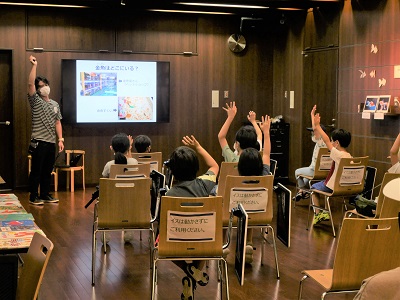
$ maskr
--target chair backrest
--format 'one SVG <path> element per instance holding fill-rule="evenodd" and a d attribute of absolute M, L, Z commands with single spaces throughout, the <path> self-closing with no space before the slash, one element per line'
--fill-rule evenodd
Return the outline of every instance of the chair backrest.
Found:
<path fill-rule="evenodd" d="M 381 184 L 380 189 L 378 196 L 377 202 L 376 213 L 375 217 L 379 217 L 380 215 L 381 209 L 384 199 L 384 197 L 383 190 L 387 183 L 396 178 L 400 178 L 400 174 L 394 173 L 385 173 Z"/>
<path fill-rule="evenodd" d="M 319 148 L 315 166 L 313 179 L 325 179 L 327 176 L 331 167 L 332 163 L 332 158 L 330 157 L 330 153 L 329 149 L 324 147 L 325 148 Z"/>
<path fill-rule="evenodd" d="M 150 194 L 151 178 L 125 179 L 120 179 L 100 178 L 100 187 L 99 202 L 97 203 L 98 225 L 99 228 L 108 228 L 112 229 L 121 228 L 149 228 L 151 219 L 150 208 Z"/>
<path fill-rule="evenodd" d="M 49 260 L 54 246 L 52 242 L 46 237 L 36 232 L 33 237 L 27 254 L 24 258 L 24 263 L 18 284 L 17 289 L 17 299 L 25 300 L 28 299 L 37 299 L 42 280 Z"/>
<path fill-rule="evenodd" d="M 139 163 L 139 164 L 144 163 L 149 163 L 150 165 L 150 172 L 151 170 L 155 170 L 161 173 L 163 164 L 162 163 L 162 152 L 151 152 L 149 153 L 132 153 L 132 157 L 136 159 Z"/>
<path fill-rule="evenodd" d="M 227 226 L 229 222 L 230 212 L 232 207 L 236 207 L 240 202 L 249 214 L 248 226 L 268 225 L 272 221 L 273 215 L 273 185 L 274 175 L 257 176 L 237 176 L 227 175 L 223 199 L 223 225 Z"/>
<path fill-rule="evenodd" d="M 223 237 L 222 232 L 222 196 L 210 197 L 175 197 L 163 196 L 161 200 L 160 221 L 160 230 L 158 251 L 159 256 L 178 257 L 191 257 L 222 256 Z"/>
<path fill-rule="evenodd" d="M 338 170 L 336 174 L 335 183 L 333 190 L 333 195 L 355 195 L 360 193 L 363 191 L 365 182 L 366 166 L 367 166 L 369 157 L 368 156 L 364 157 L 341 158 L 339 165 L 337 166 Z"/>
<path fill-rule="evenodd" d="M 238 163 L 236 162 L 222 162 L 219 174 L 218 183 L 218 188 L 217 195 L 219 195 L 223 196 L 225 191 L 225 187 L 226 177 L 229 175 L 239 176 L 238 167 Z"/>
<path fill-rule="evenodd" d="M 400 234 L 398 222 L 398 217 L 394 218 L 376 219 L 348 218 L 344 218 L 339 237 L 333 269 L 333 277 L 331 290 L 344 290 L 357 289 L 360 287 L 362 280 L 380 272 L 395 268 L 399 266 L 400 241 Z"/>
<path fill-rule="evenodd" d="M 145 177 L 149 177 L 150 171 L 150 164 L 140 164 L 136 165 L 120 164 L 112 164 L 110 167 L 110 173 L 109 178 L 116 178 L 117 176 L 120 178 L 128 178 L 131 176 Z"/>
<path fill-rule="evenodd" d="M 387 183 L 383 189 L 383 193 L 384 197 L 380 210 L 379 218 L 385 218 L 394 217 L 398 215 L 400 211 L 400 178 L 398 177 L 394 179 L 393 179 Z"/>
<path fill-rule="evenodd" d="M 82 169 L 84 168 L 84 159 L 85 151 L 83 150 L 65 150 L 66 156 L 66 165 L 72 167 L 74 167 Z"/>

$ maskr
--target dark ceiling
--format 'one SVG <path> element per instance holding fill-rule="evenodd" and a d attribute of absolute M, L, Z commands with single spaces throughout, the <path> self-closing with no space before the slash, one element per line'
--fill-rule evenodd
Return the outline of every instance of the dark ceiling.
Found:
<path fill-rule="evenodd" d="M 142 1 L 134 0 L 31 0 L 18 0 L 11 3 L 22 3 L 49 4 L 86 6 L 92 8 L 102 8 L 132 11 L 148 10 L 152 9 L 157 10 L 167 10 L 190 11 L 229 13 L 244 16 L 259 16 L 267 14 L 271 11 L 297 9 L 305 10 L 317 7 L 335 8 L 345 0 L 241 0 L 243 1 L 235 0 L 209 0 L 203 1 L 199 0 L 195 1 L 191 0 L 172 1 L 166 0 L 146 0 Z M 196 3 L 207 4 L 259 6 L 263 8 L 247 8 L 230 6 L 226 7 L 220 6 L 196 5 L 187 5 Z"/>

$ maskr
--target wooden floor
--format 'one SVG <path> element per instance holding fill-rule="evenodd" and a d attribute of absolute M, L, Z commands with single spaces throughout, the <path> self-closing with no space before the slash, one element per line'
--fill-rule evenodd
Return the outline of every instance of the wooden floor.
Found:
<path fill-rule="evenodd" d="M 96 269 L 96 286 L 91 286 L 91 251 L 93 212 L 93 205 L 85 210 L 84 206 L 90 198 L 94 188 L 88 188 L 85 192 L 79 189 L 72 193 L 64 191 L 53 194 L 60 199 L 59 204 L 47 204 L 42 207 L 31 206 L 28 202 L 28 193 L 21 191 L 14 191 L 27 211 L 32 213 L 37 223 L 54 244 L 54 250 L 47 268 L 39 295 L 41 300 L 66 299 L 150 299 L 151 291 L 151 273 L 149 262 L 149 249 L 146 232 L 141 242 L 136 232 L 134 243 L 125 244 L 120 233 L 112 233 L 106 256 L 100 249 L 101 242 L 98 243 Z M 253 264 L 246 267 L 244 286 L 240 286 L 234 272 L 233 257 L 235 242 L 230 245 L 231 253 L 228 257 L 228 266 L 230 293 L 230 299 L 296 299 L 302 270 L 332 268 L 337 239 L 333 238 L 329 222 L 317 226 L 312 230 L 306 231 L 308 200 L 301 200 L 292 211 L 291 248 L 287 247 L 277 239 L 280 280 L 276 278 L 273 248 L 267 244 L 265 248 L 264 266 L 260 264 L 261 238 L 257 237 L 254 241 L 255 251 Z M 159 262 L 157 299 L 180 299 L 182 288 L 181 280 L 184 274 L 180 269 L 170 262 Z M 219 285 L 216 279 L 215 265 L 212 261 L 209 267 L 210 283 L 205 287 L 198 287 L 195 293 L 195 299 L 219 299 Z M 310 280 L 305 283 L 303 291 L 303 299 L 319 299 L 323 290 L 315 283 Z M 340 217 L 340 205 L 334 205 L 335 222 L 338 228 Z M 353 299 L 354 294 L 328 296 L 330 299 Z"/>

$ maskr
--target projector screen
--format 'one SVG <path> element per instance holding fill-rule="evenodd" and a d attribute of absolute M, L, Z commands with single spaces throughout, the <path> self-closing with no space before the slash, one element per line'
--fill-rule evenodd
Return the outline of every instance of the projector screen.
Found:
<path fill-rule="evenodd" d="M 170 67 L 169 62 L 93 60 L 62 60 L 62 104 L 63 121 L 69 123 L 129 123 L 146 122 L 150 123 L 161 122 L 169 122 L 169 102 L 170 80 L 169 75 Z"/>

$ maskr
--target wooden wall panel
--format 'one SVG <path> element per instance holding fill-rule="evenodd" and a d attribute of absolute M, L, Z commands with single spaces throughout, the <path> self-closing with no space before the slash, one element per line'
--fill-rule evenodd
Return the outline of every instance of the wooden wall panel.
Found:
<path fill-rule="evenodd" d="M 149 14 L 134 15 L 130 14 L 121 17 L 119 24 L 117 36 L 117 52 L 122 52 L 125 50 L 136 52 L 176 53 L 189 52 L 197 53 L 196 34 L 197 26 L 195 17 L 191 16 L 167 14 L 147 13 Z"/>
<path fill-rule="evenodd" d="M 341 7 L 325 9 L 316 7 L 318 8 L 310 9 L 308 10 L 307 15 L 305 27 L 304 44 L 304 49 L 309 48 L 324 48 L 332 45 L 337 46 L 339 43 L 339 38 L 338 34 L 339 26 L 339 20 L 338 16 Z"/>
<path fill-rule="evenodd" d="M 56 9 L 52 10 L 46 9 L 29 9 L 27 17 L 27 43 L 26 47 L 29 49 L 38 48 L 43 48 L 47 50 L 89 51 L 107 50 L 111 52 L 115 52 L 115 26 L 114 24 L 115 18 L 110 17 L 107 12 L 96 11 L 84 9 L 70 9 L 64 10 Z"/>

